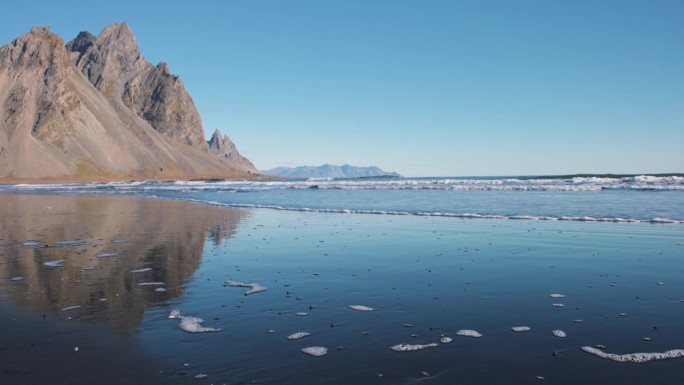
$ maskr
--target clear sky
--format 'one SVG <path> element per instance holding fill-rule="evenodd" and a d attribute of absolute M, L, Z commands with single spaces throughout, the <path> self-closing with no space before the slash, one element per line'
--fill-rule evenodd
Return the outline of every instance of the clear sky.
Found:
<path fill-rule="evenodd" d="M 515 0 L 440 1 L 426 0 L 335 0 L 119 1 L 99 2 L 34 0 L 5 2 L 0 13 L 0 43 L 4 45 L 36 25 L 48 25 L 68 42 L 82 29 L 98 34 L 108 23 L 126 21 L 136 35 L 143 55 L 154 64 L 164 60 L 181 77 L 197 106 L 208 134 L 219 127 L 259 169 L 284 166 L 332 164 L 373 165 L 409 176 L 684 172 L 684 0 Z"/>

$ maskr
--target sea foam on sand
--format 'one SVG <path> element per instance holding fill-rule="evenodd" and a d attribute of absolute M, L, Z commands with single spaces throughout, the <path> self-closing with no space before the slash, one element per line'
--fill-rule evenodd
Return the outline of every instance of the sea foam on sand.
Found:
<path fill-rule="evenodd" d="M 297 332 L 287 336 L 287 339 L 292 340 L 297 340 L 311 335 L 307 332 Z"/>
<path fill-rule="evenodd" d="M 531 328 L 527 326 L 516 326 L 511 328 L 511 330 L 515 332 L 527 332 L 531 330 Z"/>
<path fill-rule="evenodd" d="M 205 321 L 202 319 L 197 317 L 181 316 L 180 319 L 181 320 L 178 325 L 179 328 L 184 331 L 190 333 L 216 332 L 222 331 L 218 328 L 204 327 L 200 325 Z"/>
<path fill-rule="evenodd" d="M 362 305 L 349 305 L 348 307 L 353 310 L 359 311 L 363 311 L 367 312 L 375 310 L 373 308 Z"/>
<path fill-rule="evenodd" d="M 327 354 L 327 348 L 323 347 L 313 346 L 315 347 L 306 347 L 301 349 L 302 352 L 308 355 L 315 356 L 313 357 L 318 357 L 323 356 Z"/>
<path fill-rule="evenodd" d="M 658 352 L 650 353 L 633 353 L 618 355 L 619 354 L 606 353 L 596 347 L 585 346 L 580 349 L 586 352 L 602 358 L 618 362 L 635 363 L 643 363 L 656 360 L 674 359 L 684 357 L 684 349 L 676 349 L 667 351 L 662 353 Z"/>
<path fill-rule="evenodd" d="M 248 295 L 260 292 L 266 291 L 268 289 L 256 283 L 243 283 L 231 280 L 229 280 L 225 282 L 226 285 L 232 287 L 247 287 L 251 288 L 243 294 Z"/>
<path fill-rule="evenodd" d="M 398 352 L 408 352 L 422 350 L 428 348 L 437 347 L 438 345 L 437 343 L 421 344 L 406 344 L 402 343 L 402 344 L 395 345 L 389 348 L 391 349 Z"/>
<path fill-rule="evenodd" d="M 483 337 L 481 336 L 483 335 L 474 330 L 464 329 L 460 330 L 455 334 L 461 336 L 477 338 Z"/>
<path fill-rule="evenodd" d="M 221 331 L 223 329 L 200 326 L 205 321 L 199 317 L 183 316 L 179 309 L 173 309 L 168 316 L 169 319 L 180 319 L 178 326 L 181 330 L 190 333 L 217 332 Z"/>

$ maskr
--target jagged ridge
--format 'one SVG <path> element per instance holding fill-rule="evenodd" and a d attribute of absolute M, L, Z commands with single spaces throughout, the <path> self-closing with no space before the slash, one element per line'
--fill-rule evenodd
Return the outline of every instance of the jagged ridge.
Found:
<path fill-rule="evenodd" d="M 154 66 L 142 57 L 133 34 L 126 23 L 113 23 L 96 36 L 84 31 L 67 44 L 47 27 L 37 27 L 0 49 L 0 178 L 23 179 L 39 178 L 106 179 L 120 178 L 149 179 L 171 178 L 176 179 L 241 177 L 256 173 L 251 163 L 241 161 L 239 156 L 222 158 L 209 151 L 199 115 L 191 98 L 179 78 L 171 74 L 165 62 Z"/>

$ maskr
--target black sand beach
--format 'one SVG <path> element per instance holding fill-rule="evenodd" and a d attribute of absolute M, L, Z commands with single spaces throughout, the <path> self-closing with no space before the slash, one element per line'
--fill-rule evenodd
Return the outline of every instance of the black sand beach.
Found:
<path fill-rule="evenodd" d="M 644 384 L 678 384 L 684 373 L 680 358 L 642 363 L 617 362 L 582 351 L 583 346 L 614 354 L 659 353 L 682 348 L 684 304 L 681 256 L 683 242 L 679 225 L 492 220 L 287 212 L 260 209 L 242 210 L 174 200 L 112 196 L 4 195 L 0 196 L 0 374 L 3 384 L 120 384 L 125 383 L 262 384 L 416 384 L 507 384 Z M 168 319 L 173 309 L 206 322 L 181 329 L 182 319 Z M 390 348 L 403 344 L 430 345 L 426 350 L 402 352 Z M 325 348 L 326 356 L 313 357 L 303 353 L 313 347 Z M 299 331 L 311 334 L 295 341 L 286 337 Z M 514 326 L 531 327 L 527 332 L 511 331 Z M 245 295 L 250 288 L 262 287 L 267 290 Z M 233 288 L 232 281 L 255 285 Z"/>

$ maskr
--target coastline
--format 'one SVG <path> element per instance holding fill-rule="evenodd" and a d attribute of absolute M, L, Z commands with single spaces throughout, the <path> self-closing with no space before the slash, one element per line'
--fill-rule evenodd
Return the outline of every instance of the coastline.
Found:
<path fill-rule="evenodd" d="M 683 372 L 679 361 L 630 366 L 628 376 L 623 366 L 588 355 L 578 348 L 603 343 L 613 352 L 664 351 L 679 347 L 676 338 L 684 329 L 678 321 L 684 284 L 678 279 L 681 235 L 676 227 L 557 221 L 476 221 L 438 217 L 358 215 L 229 208 L 148 196 L 6 194 L 0 200 L 0 311 L 2 384 L 49 383 L 89 384 L 258 383 L 378 383 L 378 374 L 395 383 L 410 383 L 427 377 L 436 385 L 460 382 L 494 384 L 516 379 L 517 383 L 535 383 L 540 375 L 557 384 L 590 383 L 587 372 L 608 382 L 641 383 L 654 376 L 673 385 Z M 174 309 L 206 321 L 205 327 L 222 329 L 217 333 L 184 333 L 168 315 Z M 444 336 L 454 337 L 454 342 L 424 352 L 398 353 L 389 348 L 400 343 L 432 343 Z M 263 284 L 268 290 L 252 295 L 225 285 L 226 280 Z M 312 358 L 299 351 L 311 345 L 328 347 L 328 358 Z M 460 328 L 480 331 L 482 338 L 466 339 L 457 334 Z M 312 334 L 301 342 L 288 340 L 286 336 L 301 330 Z M 531 325 L 530 333 L 511 333 L 510 326 Z M 349 309 L 354 303 L 375 309 L 367 314 Z M 44 262 L 64 259 L 61 267 L 48 268 Z M 559 328 L 568 333 L 562 340 L 550 333 Z M 563 293 L 564 299 L 549 298 L 550 293 Z M 72 240 L 75 246 L 57 243 Z"/>

